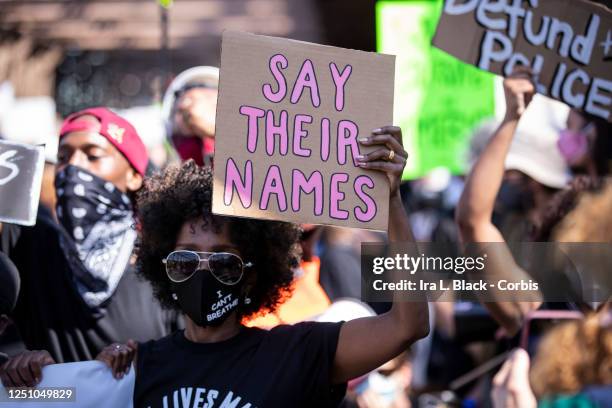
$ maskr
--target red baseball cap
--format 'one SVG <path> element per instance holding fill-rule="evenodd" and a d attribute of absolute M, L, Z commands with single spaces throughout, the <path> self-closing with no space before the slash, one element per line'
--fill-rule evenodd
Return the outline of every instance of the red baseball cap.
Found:
<path fill-rule="evenodd" d="M 133 168 L 144 177 L 148 162 L 148 153 L 145 146 L 134 127 L 126 120 L 105 107 L 96 107 L 79 111 L 68 116 L 62 124 L 60 132 L 60 139 L 68 133 L 80 131 L 92 131 L 98 133 L 103 136 L 121 152 Z M 100 127 L 87 121 L 79 121 L 78 118 L 87 115 L 95 116 L 100 122 Z"/>

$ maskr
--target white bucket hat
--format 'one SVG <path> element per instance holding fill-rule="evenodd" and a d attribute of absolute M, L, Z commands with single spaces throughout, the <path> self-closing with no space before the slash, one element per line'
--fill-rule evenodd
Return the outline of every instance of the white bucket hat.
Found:
<path fill-rule="evenodd" d="M 571 173 L 557 146 L 560 129 L 565 128 L 565 121 L 570 109 L 564 104 L 550 99 L 541 95 L 535 95 L 533 100 L 524 114 L 520 121 L 509 152 L 505 162 L 506 169 L 512 169 L 520 171 L 543 185 L 553 188 L 560 189 L 566 187 L 571 178 Z"/>

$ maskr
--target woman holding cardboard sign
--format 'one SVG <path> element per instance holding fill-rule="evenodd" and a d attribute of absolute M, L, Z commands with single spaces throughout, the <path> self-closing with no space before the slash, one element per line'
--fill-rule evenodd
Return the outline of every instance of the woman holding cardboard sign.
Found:
<path fill-rule="evenodd" d="M 387 314 L 341 323 L 323 323 L 307 322 L 289 326 L 279 326 L 269 331 L 242 326 L 241 322 L 245 317 L 275 309 L 291 285 L 293 267 L 298 259 L 295 250 L 298 238 L 298 227 L 288 223 L 218 216 L 211 214 L 212 172 L 188 162 L 179 167 L 171 167 L 148 181 L 139 199 L 142 240 L 139 251 L 139 269 L 144 278 L 151 282 L 160 301 L 167 306 L 182 311 L 186 318 L 186 329 L 162 339 L 146 343 L 108 346 L 98 357 L 112 368 L 115 376 L 122 376 L 129 368 L 132 359 L 136 360 L 136 383 L 134 401 L 137 407 L 182 407 L 202 404 L 237 407 L 335 406 L 341 399 L 346 381 L 369 372 L 400 353 L 428 332 L 428 311 L 425 303 L 396 302 Z M 413 241 L 399 193 L 400 180 L 407 156 L 401 145 L 401 130 L 395 127 L 384 127 L 359 141 L 366 146 L 379 147 L 368 154 L 357 158 L 361 167 L 386 173 L 390 187 L 389 241 Z"/>

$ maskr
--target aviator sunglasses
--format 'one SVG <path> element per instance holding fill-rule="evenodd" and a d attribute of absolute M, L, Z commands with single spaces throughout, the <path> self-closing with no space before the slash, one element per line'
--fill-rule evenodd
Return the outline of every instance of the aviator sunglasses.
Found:
<path fill-rule="evenodd" d="M 198 270 L 205 269 L 209 270 L 214 277 L 220 282 L 226 285 L 235 285 L 240 281 L 243 275 L 244 268 L 254 266 L 251 262 L 244 263 L 242 259 L 236 254 L 225 252 L 200 252 L 185 250 L 178 250 L 170 253 L 162 262 L 165 266 L 167 275 L 170 280 L 176 283 L 184 282 L 193 276 Z"/>

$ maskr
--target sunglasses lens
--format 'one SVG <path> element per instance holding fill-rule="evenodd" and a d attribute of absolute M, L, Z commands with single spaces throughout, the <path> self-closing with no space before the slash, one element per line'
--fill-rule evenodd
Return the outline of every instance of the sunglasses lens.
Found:
<path fill-rule="evenodd" d="M 190 278 L 197 270 L 200 262 L 199 256 L 195 252 L 181 251 L 170 253 L 166 260 L 166 269 L 168 277 L 175 282 L 183 282 Z"/>
<path fill-rule="evenodd" d="M 238 256 L 228 253 L 216 253 L 211 255 L 208 261 L 210 268 L 212 274 L 221 282 L 228 285 L 232 285 L 238 283 L 242 277 L 243 265 L 242 261 Z"/>

